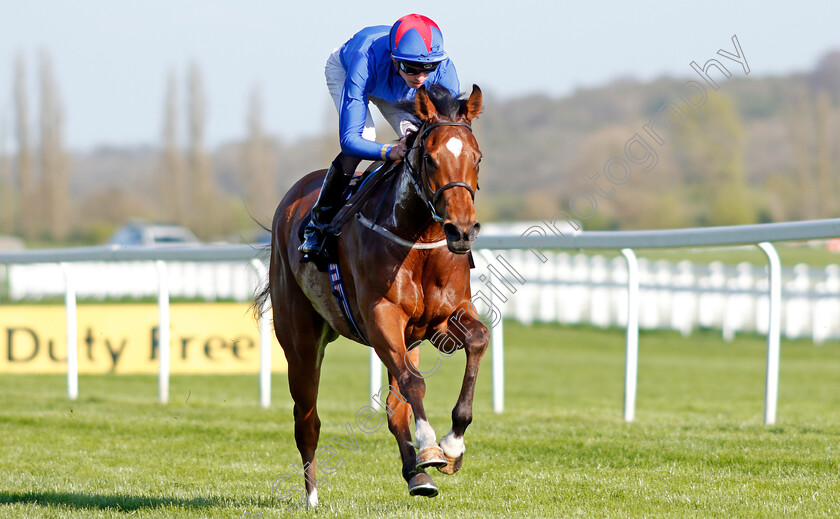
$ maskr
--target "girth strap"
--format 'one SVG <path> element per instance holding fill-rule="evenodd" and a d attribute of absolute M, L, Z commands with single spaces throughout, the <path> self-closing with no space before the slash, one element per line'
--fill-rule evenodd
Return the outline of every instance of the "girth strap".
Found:
<path fill-rule="evenodd" d="M 367 345 L 370 345 L 369 341 L 366 339 L 360 330 L 351 310 L 344 288 L 338 265 L 337 263 L 330 263 L 328 266 L 329 277 L 332 285 L 332 292 L 345 319 L 350 324 L 350 328 L 357 340 Z"/>

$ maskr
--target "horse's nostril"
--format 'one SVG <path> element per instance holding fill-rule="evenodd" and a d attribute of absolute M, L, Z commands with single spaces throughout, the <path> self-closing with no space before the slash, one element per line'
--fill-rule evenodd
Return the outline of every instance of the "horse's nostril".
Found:
<path fill-rule="evenodd" d="M 451 223 L 445 223 L 443 227 L 444 232 L 448 241 L 460 241 L 463 235 L 460 230 L 455 224 Z"/>
<path fill-rule="evenodd" d="M 469 233 L 469 241 L 471 241 L 475 240 L 478 235 L 480 231 L 481 226 L 480 223 L 476 222 L 472 228 Z"/>

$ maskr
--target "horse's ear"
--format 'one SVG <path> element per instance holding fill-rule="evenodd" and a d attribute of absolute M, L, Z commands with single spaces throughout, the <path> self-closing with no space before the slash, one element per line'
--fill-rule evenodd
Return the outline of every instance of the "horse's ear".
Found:
<path fill-rule="evenodd" d="M 415 110 L 419 118 L 423 121 L 431 122 L 437 115 L 437 110 L 427 93 L 425 86 L 421 86 L 416 92 L 415 101 L 416 108 Z"/>
<path fill-rule="evenodd" d="M 466 103 L 463 104 L 460 111 L 461 115 L 465 116 L 467 120 L 471 121 L 477 117 L 482 111 L 483 97 L 480 88 L 474 84 L 472 92 Z"/>

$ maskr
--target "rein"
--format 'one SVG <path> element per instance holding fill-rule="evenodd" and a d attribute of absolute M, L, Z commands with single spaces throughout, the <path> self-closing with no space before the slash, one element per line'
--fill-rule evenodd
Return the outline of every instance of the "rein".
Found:
<path fill-rule="evenodd" d="M 442 223 L 444 218 L 438 214 L 436 207 L 439 198 L 446 190 L 456 187 L 462 187 L 468 190 L 474 200 L 475 192 L 471 186 L 464 182 L 458 181 L 447 183 L 432 194 L 431 186 L 428 176 L 425 159 L 425 142 L 432 130 L 444 126 L 464 126 L 472 133 L 471 124 L 460 122 L 441 122 L 426 126 L 419 131 L 415 143 L 409 151 L 417 151 L 419 166 L 417 170 L 412 166 L 410 160 L 405 160 L 405 169 L 408 171 L 416 192 L 429 209 L 432 217 L 437 223 Z"/>
<path fill-rule="evenodd" d="M 409 153 L 417 151 L 420 167 L 416 168 L 412 166 L 407 153 L 402 165 L 408 173 L 415 191 L 420 199 L 428 208 L 434 221 L 442 223 L 444 218 L 437 213 L 436 207 L 439 197 L 448 189 L 459 187 L 466 188 L 474 201 L 475 193 L 471 186 L 464 182 L 457 181 L 446 184 L 430 195 L 431 187 L 425 165 L 425 142 L 431 131 L 440 126 L 464 126 L 472 132 L 471 124 L 459 122 L 441 122 L 422 127 L 418 132 Z M 446 245 L 446 239 L 428 243 L 414 242 L 402 238 L 374 222 L 379 220 L 379 214 L 385 200 L 384 196 L 377 207 L 372 221 L 364 217 L 360 212 L 355 215 L 357 220 L 367 228 L 400 245 L 415 249 L 432 249 L 441 247 Z"/>

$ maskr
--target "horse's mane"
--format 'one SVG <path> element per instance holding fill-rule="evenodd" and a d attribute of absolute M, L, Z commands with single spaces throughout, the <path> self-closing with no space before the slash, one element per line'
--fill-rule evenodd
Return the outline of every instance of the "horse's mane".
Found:
<path fill-rule="evenodd" d="M 437 84 L 425 85 L 425 89 L 430 99 L 434 105 L 439 115 L 444 118 L 453 121 L 459 116 L 462 107 L 468 100 L 460 98 L 463 94 L 454 97 L 451 92 L 444 86 Z M 420 123 L 416 109 L 415 99 L 399 101 L 396 105 L 399 109 L 409 113 Z"/>

